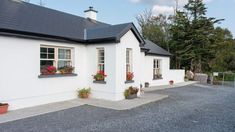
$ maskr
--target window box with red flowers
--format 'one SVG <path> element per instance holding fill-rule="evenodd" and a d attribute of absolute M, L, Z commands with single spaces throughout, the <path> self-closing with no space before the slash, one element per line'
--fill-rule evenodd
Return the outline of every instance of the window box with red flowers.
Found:
<path fill-rule="evenodd" d="M 95 83 L 100 83 L 98 82 L 106 83 L 105 80 L 105 79 L 107 76 L 104 71 L 98 71 L 94 76 L 93 74 L 94 82 Z"/>
<path fill-rule="evenodd" d="M 73 73 L 74 69 L 74 67 L 68 67 L 60 68 L 58 71 L 59 71 L 57 74 L 57 71 L 56 67 L 52 66 L 45 66 L 41 67 L 41 74 L 37 77 L 42 78 L 47 78 L 62 77 L 67 77 L 76 76 L 78 75 Z"/>
<path fill-rule="evenodd" d="M 134 73 L 132 72 L 128 72 L 126 75 L 126 79 L 125 83 L 133 83 L 134 82 L 133 77 L 134 79 Z"/>
<path fill-rule="evenodd" d="M 57 70 L 56 67 L 52 66 L 42 66 L 41 69 L 41 75 L 52 75 L 56 74 Z"/>

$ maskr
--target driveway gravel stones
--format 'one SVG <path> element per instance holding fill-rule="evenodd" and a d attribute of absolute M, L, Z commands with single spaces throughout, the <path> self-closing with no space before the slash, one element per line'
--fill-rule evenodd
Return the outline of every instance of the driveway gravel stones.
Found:
<path fill-rule="evenodd" d="M 228 88 L 208 86 L 198 85 L 193 85 L 176 88 L 155 91 L 150 93 L 169 95 L 169 98 L 156 102 L 151 103 L 143 106 L 128 110 L 120 111 L 102 108 L 86 105 L 38 116 L 11 122 L 0 124 L 0 132 L 88 132 L 111 132 L 109 131 L 116 132 L 159 132 L 235 132 L 235 88 Z"/>

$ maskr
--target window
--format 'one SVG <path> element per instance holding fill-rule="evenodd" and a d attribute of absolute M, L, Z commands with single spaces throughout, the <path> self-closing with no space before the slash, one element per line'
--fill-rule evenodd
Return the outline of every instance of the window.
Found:
<path fill-rule="evenodd" d="M 132 66 L 132 49 L 128 48 L 126 50 L 126 80 L 128 80 L 129 81 L 133 79 Z"/>
<path fill-rule="evenodd" d="M 72 48 L 57 47 L 41 46 L 40 49 L 40 63 L 41 71 L 44 66 L 52 66 L 56 67 L 56 69 L 64 68 L 65 67 L 72 66 Z"/>
<path fill-rule="evenodd" d="M 105 53 L 104 48 L 99 48 L 97 49 L 98 53 L 98 69 L 97 67 L 98 71 L 102 71 L 105 72 Z"/>
<path fill-rule="evenodd" d="M 59 48 L 58 51 L 58 69 L 61 68 L 71 66 L 71 62 L 72 64 L 71 59 L 71 49 L 63 49 Z"/>
<path fill-rule="evenodd" d="M 41 68 L 43 66 L 55 66 L 55 50 L 54 48 L 42 47 L 40 49 L 40 55 L 41 61 L 40 59 L 40 64 Z"/>
<path fill-rule="evenodd" d="M 157 59 L 154 59 L 153 62 L 153 79 L 162 79 L 161 68 L 161 60 Z"/>

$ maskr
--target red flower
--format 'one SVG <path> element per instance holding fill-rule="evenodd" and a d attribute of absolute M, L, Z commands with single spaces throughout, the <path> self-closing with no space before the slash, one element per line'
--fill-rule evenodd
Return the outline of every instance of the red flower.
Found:
<path fill-rule="evenodd" d="M 134 77 L 134 73 L 132 72 L 128 72 L 126 76 L 128 81 L 131 81 Z"/>

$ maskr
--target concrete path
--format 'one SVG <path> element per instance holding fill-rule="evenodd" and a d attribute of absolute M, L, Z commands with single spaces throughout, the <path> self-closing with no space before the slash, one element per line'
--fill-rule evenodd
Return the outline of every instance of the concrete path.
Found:
<path fill-rule="evenodd" d="M 146 88 L 144 88 L 145 93 L 146 92 L 150 92 L 158 90 L 166 89 L 173 88 L 181 87 L 194 84 L 199 83 L 196 81 L 189 81 L 187 82 L 177 83 L 173 85 L 167 85 L 157 86 Z"/>
<path fill-rule="evenodd" d="M 34 107 L 28 108 L 17 110 L 11 111 L 6 114 L 0 115 L 0 123 L 4 123 L 6 122 L 13 121 L 26 118 L 35 116 L 49 113 L 54 112 L 71 108 L 76 107 L 83 105 L 84 105 L 83 103 L 76 100 L 69 100 L 71 101 L 67 101 L 61 102 L 48 104 Z"/>
<path fill-rule="evenodd" d="M 76 99 L 68 101 L 61 102 L 48 104 L 47 105 L 37 106 L 35 107 L 22 109 L 8 112 L 7 114 L 1 115 L 0 116 L 0 123 L 3 123 L 17 120 L 35 116 L 53 112 L 59 111 L 71 108 L 77 107 L 83 105 L 88 105 L 105 108 L 116 110 L 125 110 L 135 108 L 142 105 L 161 100 L 168 97 L 168 95 L 164 95 L 147 93 L 145 95 L 144 93 L 141 97 L 134 99 L 130 100 L 114 101 L 110 101 L 98 99 Z"/>
<path fill-rule="evenodd" d="M 85 104 L 98 107 L 106 108 L 116 110 L 126 110 L 135 108 L 140 106 L 146 104 L 153 102 L 155 102 L 164 99 L 168 97 L 168 95 L 164 95 L 148 93 L 144 93 L 146 94 L 140 95 L 142 96 L 135 99 L 128 100 L 116 101 L 110 101 L 95 99 L 78 99 L 79 101 Z"/>

